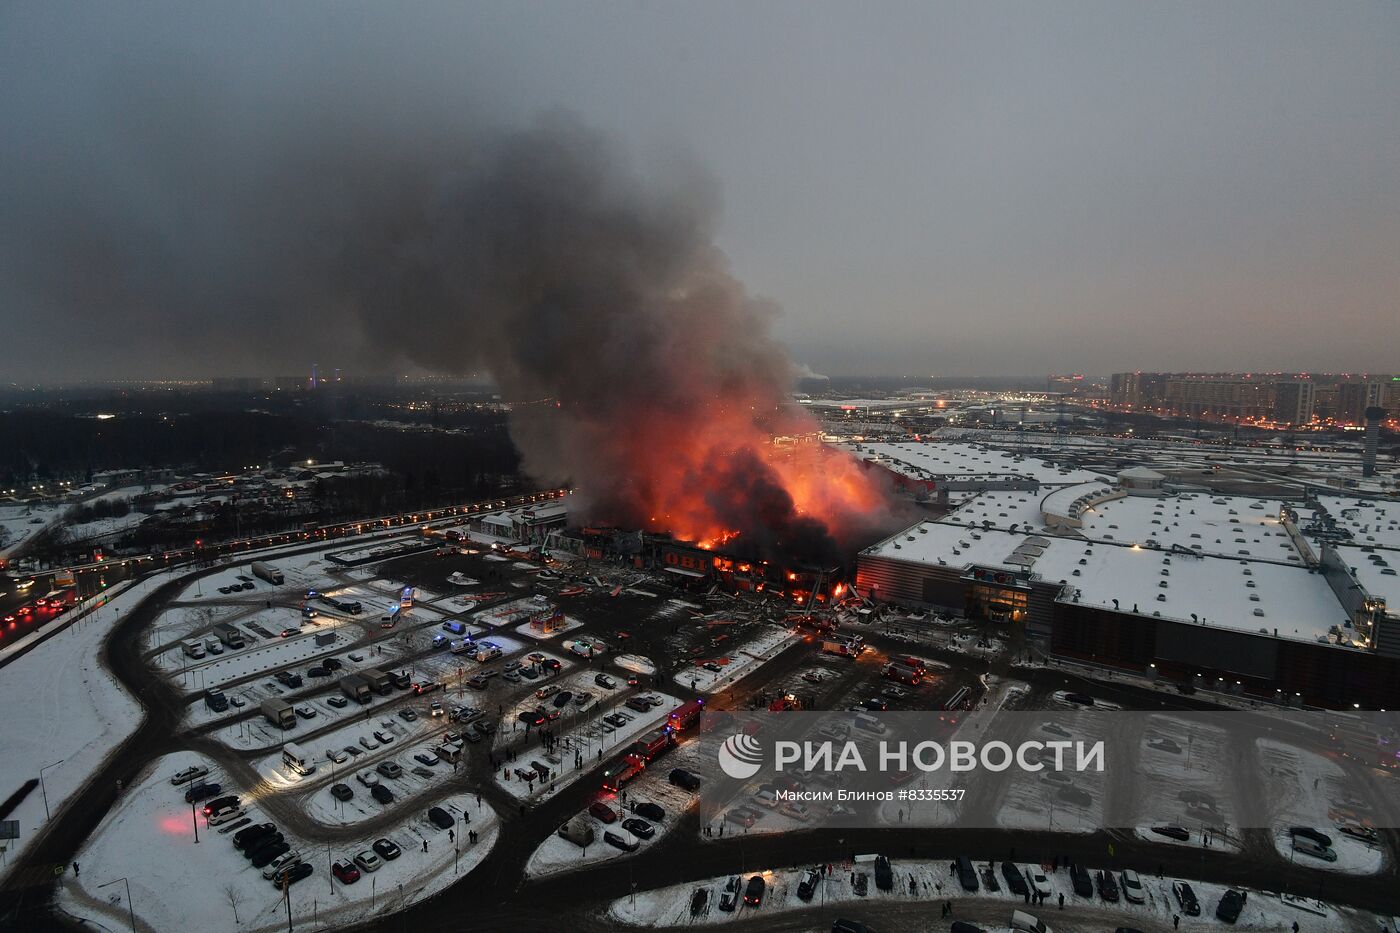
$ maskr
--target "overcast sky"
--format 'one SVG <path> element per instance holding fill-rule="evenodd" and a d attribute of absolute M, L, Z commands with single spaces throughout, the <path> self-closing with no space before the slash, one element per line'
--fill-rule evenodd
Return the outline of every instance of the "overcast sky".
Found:
<path fill-rule="evenodd" d="M 829 374 L 975 375 L 1142 369 L 1400 369 L 1400 3 L 945 3 L 280 3 L 80 4 L 35 0 L 0 7 L 0 379 L 294 372 L 308 365 L 399 365 L 395 347 L 357 347 L 355 330 L 279 329 L 267 312 L 233 313 L 208 291 L 238 289 L 186 260 L 227 254 L 231 277 L 266 259 L 244 225 L 226 223 L 230 201 L 201 194 L 233 175 L 235 193 L 274 172 L 261 163 L 316 151 L 302 138 L 334 110 L 337 146 L 394 138 L 406 160 L 489 127 L 522 125 L 559 108 L 612 138 L 642 175 L 665 181 L 671 163 L 698 167 L 720 194 L 715 238 L 747 290 L 782 307 L 776 330 L 799 363 Z M 54 257 L 54 241 L 102 243 Z M 277 222 L 296 225 L 294 198 Z M 129 225 L 136 259 L 121 244 Z"/>

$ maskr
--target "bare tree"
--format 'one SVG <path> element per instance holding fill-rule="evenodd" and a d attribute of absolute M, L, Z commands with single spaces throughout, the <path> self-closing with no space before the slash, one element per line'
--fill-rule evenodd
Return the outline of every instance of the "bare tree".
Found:
<path fill-rule="evenodd" d="M 230 883 L 225 887 L 224 891 L 233 911 L 236 925 L 241 922 L 238 917 L 237 908 L 239 893 L 236 885 Z"/>

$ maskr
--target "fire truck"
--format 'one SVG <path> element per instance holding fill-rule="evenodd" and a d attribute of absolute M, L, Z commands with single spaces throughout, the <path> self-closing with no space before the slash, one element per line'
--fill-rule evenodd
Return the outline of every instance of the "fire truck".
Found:
<path fill-rule="evenodd" d="M 647 734 L 630 746 L 624 754 L 626 758 L 643 767 L 649 764 L 671 747 L 673 743 L 671 732 L 667 729 L 659 729 Z"/>
<path fill-rule="evenodd" d="M 859 636 L 838 636 L 824 639 L 822 643 L 822 651 L 825 653 L 854 658 L 859 656 L 865 648 L 863 639 Z"/>
<path fill-rule="evenodd" d="M 696 724 L 704 707 L 704 699 L 695 699 L 685 703 L 671 712 L 668 718 L 669 727 L 676 732 L 683 732 Z"/>
<path fill-rule="evenodd" d="M 616 793 L 624 786 L 644 770 L 644 765 L 640 764 L 630 756 L 623 756 L 615 761 L 606 768 L 603 775 L 603 790 L 612 793 Z"/>

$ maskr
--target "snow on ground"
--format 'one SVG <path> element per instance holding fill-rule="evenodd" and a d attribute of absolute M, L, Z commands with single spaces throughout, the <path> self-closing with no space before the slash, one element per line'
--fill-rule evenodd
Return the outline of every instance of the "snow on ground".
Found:
<path fill-rule="evenodd" d="M 194 844 L 190 813 L 180 789 L 169 784 L 169 775 L 201 758 L 191 753 L 180 753 L 160 759 L 123 797 L 86 842 L 77 859 L 88 873 L 64 881 L 59 896 L 63 908 L 78 917 L 103 918 L 110 929 L 122 927 L 127 921 L 126 886 L 97 887 L 123 875 L 129 880 L 132 905 L 140 923 L 157 930 L 199 929 L 203 933 L 230 931 L 273 931 L 285 928 L 285 904 L 279 891 L 233 847 L 231 836 L 201 824 L 199 845 Z M 291 909 L 297 928 L 336 929 L 369 917 L 388 913 L 438 891 L 476 866 L 493 847 L 499 829 L 494 812 L 471 795 L 459 794 L 438 804 L 457 818 L 456 842 L 426 819 L 424 810 L 405 814 L 405 822 L 384 834 L 401 848 L 403 855 L 349 886 L 332 880 L 324 846 L 288 837 L 313 867 L 313 874 L 291 887 Z M 349 858 L 375 840 L 367 838 L 357 845 L 333 847 L 330 858 Z M 483 835 L 474 847 L 465 840 L 468 827 Z M 256 823 L 268 817 L 254 806 L 246 811 Z M 461 821 L 463 813 L 471 815 L 470 825 Z"/>
<path fill-rule="evenodd" d="M 235 680 L 277 670 L 294 665 L 309 664 L 320 658 L 343 651 L 363 636 L 361 630 L 352 624 L 336 620 L 323 622 L 326 616 L 307 622 L 322 622 L 319 626 L 308 624 L 300 629 L 302 634 L 274 640 L 265 639 L 257 647 L 234 650 L 196 660 L 188 657 L 177 644 L 154 658 L 157 666 L 171 673 L 170 684 L 191 694 Z M 337 640 L 329 645 L 318 645 L 316 635 L 335 632 Z M 255 617 L 248 620 L 277 635 L 280 631 L 268 627 L 268 620 Z"/>
<path fill-rule="evenodd" d="M 1384 869 L 1386 859 L 1383 849 L 1339 832 L 1338 826 L 1343 820 L 1341 810 L 1350 810 L 1348 801 L 1367 798 L 1351 782 L 1341 766 L 1321 755 L 1296 746 L 1270 739 L 1258 739 L 1256 743 L 1262 767 L 1267 767 L 1270 773 L 1268 805 L 1273 824 L 1281 828 L 1274 836 L 1275 847 L 1281 856 L 1317 868 L 1352 874 L 1374 874 Z M 1331 837 L 1336 860 L 1330 862 L 1294 851 L 1287 827 L 1304 826 L 1319 830 Z M 1348 822 L 1357 822 L 1353 813 Z"/>
<path fill-rule="evenodd" d="M 584 717 L 592 717 L 585 722 L 572 728 L 566 727 L 555 732 L 561 742 L 555 753 L 546 755 L 538 745 L 519 752 L 514 763 L 510 763 L 496 777 L 499 785 L 517 799 L 538 801 L 547 799 L 559 790 L 567 787 L 582 774 L 621 749 L 625 749 L 636 738 L 664 724 L 668 715 L 682 702 L 666 694 L 647 694 L 661 699 L 646 714 L 618 705 L 611 709 L 599 708 L 596 702 L 571 717 L 571 722 L 578 722 Z M 554 777 L 548 782 L 527 782 L 514 774 L 513 768 L 527 769 L 531 760 L 538 760 L 550 767 Z M 613 712 L 628 719 L 621 727 L 603 729 L 602 716 Z M 507 731 L 504 720 L 501 725 L 501 733 Z M 544 703 L 546 709 L 552 708 L 547 699 Z M 575 768 L 576 759 L 582 767 Z"/>
<path fill-rule="evenodd" d="M 52 504 L 34 505 L 9 505 L 0 507 L 0 556 L 7 555 L 32 535 L 44 530 L 49 524 L 58 520 L 62 514 L 62 509 Z"/>
<path fill-rule="evenodd" d="M 113 626 L 147 594 L 168 580 L 161 574 L 129 586 L 86 617 L 68 623 L 67 627 L 6 666 L 0 676 L 0 708 L 24 713 L 9 716 L 4 729 L 4 752 L 0 757 L 0 794 L 8 795 L 44 770 L 43 785 L 50 813 L 55 813 L 112 751 L 138 727 L 142 711 L 99 661 L 100 647 Z M 11 847 L 7 860 L 12 866 L 46 816 L 42 792 L 36 787 L 8 818 L 19 821 L 20 837 Z"/>
<path fill-rule="evenodd" d="M 562 623 L 546 632 L 539 627 L 529 622 L 515 627 L 514 631 L 523 636 L 538 640 L 552 639 L 560 635 L 574 630 L 584 625 L 583 621 L 570 616 L 565 616 Z"/>
<path fill-rule="evenodd" d="M 697 798 L 694 794 L 670 784 L 666 777 L 673 767 L 686 767 L 692 763 L 683 755 L 687 749 L 697 749 L 700 742 L 685 743 L 670 751 L 642 775 L 627 786 L 627 798 L 624 805 L 617 796 L 608 798 L 614 807 L 622 806 L 626 817 L 631 817 L 636 806 L 646 801 L 663 807 L 666 815 L 660 823 L 647 820 L 655 829 L 655 836 L 650 840 L 645 840 L 634 853 L 625 852 L 604 841 L 603 833 L 608 827 L 585 811 L 579 815 L 594 827 L 595 841 L 584 849 L 556 833 L 547 838 L 532 855 L 526 867 L 527 876 L 534 877 L 569 871 L 609 860 L 644 854 L 677 825 L 686 810 L 695 805 Z"/>
<path fill-rule="evenodd" d="M 688 671 L 676 673 L 676 679 L 696 692 L 711 693 L 724 689 L 772 658 L 802 636 L 796 629 L 775 628 L 763 632 L 740 648 L 728 659 L 726 664 L 718 664 L 720 671 L 711 671 L 697 665 Z"/>
<path fill-rule="evenodd" d="M 959 905 L 1004 903 L 1008 923 L 1013 910 L 1023 910 L 1043 919 L 1056 930 L 1057 896 L 1063 892 L 1067 907 L 1089 906 L 1121 915 L 1124 927 L 1147 926 L 1169 929 L 1178 908 L 1170 892 L 1171 878 L 1142 877 L 1147 903 L 1114 905 L 1075 896 L 1067 869 L 1053 871 L 1043 868 L 1051 887 L 1051 898 L 1041 906 L 1027 906 L 1001 883 L 999 891 L 991 892 L 983 885 L 973 894 L 965 893 L 949 870 L 949 861 L 893 861 L 895 884 L 892 891 L 881 891 L 875 886 L 871 864 L 837 863 L 819 884 L 812 900 L 804 901 L 797 894 L 802 870 L 761 870 L 767 886 L 761 906 L 726 912 L 717 907 L 728 876 L 642 892 L 613 901 L 606 915 L 620 924 L 649 928 L 722 923 L 749 919 L 755 914 L 771 914 L 845 902 L 925 902 L 932 912 L 935 901 L 952 901 L 956 919 Z M 1192 886 L 1201 905 L 1201 917 L 1182 917 L 1181 930 L 1290 930 L 1296 920 L 1303 930 L 1321 929 L 1322 917 L 1288 903 L 1275 894 L 1251 890 L 1238 922 L 1232 926 L 1214 918 L 1215 908 L 1226 889 L 1223 885 L 1192 882 Z M 1325 905 L 1327 929 L 1379 929 L 1379 919 L 1362 912 Z M 691 898 L 698 887 L 708 890 L 708 908 L 698 916 L 690 915 Z M 852 869 L 867 874 L 868 895 L 861 899 L 853 892 Z M 744 883 L 757 872 L 751 871 L 739 876 Z M 1023 873 L 1034 866 L 1022 866 Z"/>

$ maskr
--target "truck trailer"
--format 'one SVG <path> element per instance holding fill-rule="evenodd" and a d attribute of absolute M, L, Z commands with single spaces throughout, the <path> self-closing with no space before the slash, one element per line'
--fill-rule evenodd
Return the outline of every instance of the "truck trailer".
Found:
<path fill-rule="evenodd" d="M 213 628 L 213 632 L 228 649 L 238 649 L 244 647 L 244 641 L 243 634 L 239 628 L 231 624 L 225 623 L 218 623 Z"/>
<path fill-rule="evenodd" d="M 382 696 L 388 695 L 393 690 L 393 680 L 390 675 L 376 668 L 365 668 L 360 673 L 372 690 Z"/>
<path fill-rule="evenodd" d="M 293 728 L 296 724 L 297 720 L 293 706 L 285 701 L 277 698 L 268 698 L 261 701 L 260 708 L 262 713 L 269 722 L 283 729 Z"/>
<path fill-rule="evenodd" d="M 256 576 L 273 585 L 280 585 L 284 583 L 284 577 L 281 571 L 274 565 L 259 561 L 253 561 L 250 567 L 252 573 Z"/>
<path fill-rule="evenodd" d="M 361 674 L 351 673 L 341 678 L 339 684 L 343 694 L 348 698 L 362 704 L 368 704 L 371 699 L 371 689 L 369 684 Z"/>

